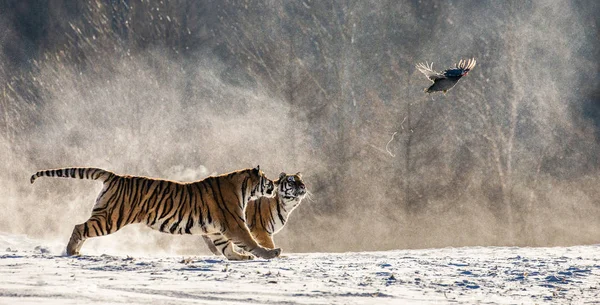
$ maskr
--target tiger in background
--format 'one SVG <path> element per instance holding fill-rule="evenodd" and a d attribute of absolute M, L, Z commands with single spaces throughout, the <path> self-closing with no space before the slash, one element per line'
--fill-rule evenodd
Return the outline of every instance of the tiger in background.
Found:
<path fill-rule="evenodd" d="M 307 193 L 305 184 L 300 173 L 293 175 L 288 175 L 285 173 L 281 173 L 278 180 L 274 182 L 277 187 L 277 191 L 272 198 L 263 197 L 248 202 L 245 213 L 246 217 L 246 223 L 249 228 L 252 235 L 259 245 L 266 248 L 275 248 L 273 239 L 273 235 L 279 232 L 285 225 L 291 213 L 301 202 Z M 206 243 L 213 254 L 217 255 L 221 255 L 217 246 L 209 236 L 203 236 Z"/>
<path fill-rule="evenodd" d="M 258 257 L 269 259 L 279 256 L 282 249 L 267 249 L 259 245 L 253 238 L 245 222 L 244 212 L 247 202 L 261 197 L 274 197 L 274 183 L 265 176 L 258 166 L 252 169 L 246 169 L 187 183 L 136 176 L 122 176 L 99 168 L 68 168 L 40 171 L 31 176 L 30 182 L 34 183 L 36 178 L 44 176 L 101 180 L 104 184 L 93 208 L 91 216 L 86 222 L 75 226 L 66 249 L 67 255 L 78 255 L 81 247 L 86 239 L 111 234 L 129 224 L 143 223 L 158 231 L 174 234 L 200 234 L 209 237 L 223 255 L 231 260 L 242 260 L 253 259 L 252 255 L 238 253 L 234 245 Z"/>

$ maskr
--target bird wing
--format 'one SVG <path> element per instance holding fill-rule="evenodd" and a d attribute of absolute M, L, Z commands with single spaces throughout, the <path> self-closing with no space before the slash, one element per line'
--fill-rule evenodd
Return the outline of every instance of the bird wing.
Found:
<path fill-rule="evenodd" d="M 461 69 L 465 71 L 469 71 L 474 68 L 476 64 L 476 60 L 473 58 L 472 58 L 468 60 L 462 60 L 455 66 L 459 69 Z"/>
<path fill-rule="evenodd" d="M 445 78 L 445 77 L 442 73 L 432 70 L 432 67 L 433 63 L 429 64 L 425 63 L 420 63 L 416 65 L 416 68 L 428 78 L 432 81 L 434 81 L 438 79 Z"/>

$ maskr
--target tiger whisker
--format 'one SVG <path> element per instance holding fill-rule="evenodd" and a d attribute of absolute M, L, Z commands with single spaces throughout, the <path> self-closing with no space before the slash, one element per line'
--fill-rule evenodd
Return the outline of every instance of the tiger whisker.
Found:
<path fill-rule="evenodd" d="M 312 197 L 313 195 L 310 191 L 306 191 L 306 197 L 310 202 L 314 202 L 315 201 Z"/>

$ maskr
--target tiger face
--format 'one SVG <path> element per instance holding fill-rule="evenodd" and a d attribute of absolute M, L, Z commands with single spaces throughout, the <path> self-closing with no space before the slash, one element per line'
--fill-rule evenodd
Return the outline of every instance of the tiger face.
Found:
<path fill-rule="evenodd" d="M 276 193 L 274 192 L 275 186 L 274 182 L 266 177 L 263 171 L 262 171 L 259 166 L 253 169 L 254 178 L 252 182 L 254 186 L 251 191 L 250 196 L 247 200 L 255 200 L 260 197 L 264 197 L 271 198 L 275 197 Z"/>
<path fill-rule="evenodd" d="M 278 195 L 286 201 L 295 199 L 299 201 L 305 197 L 306 193 L 306 187 L 304 182 L 302 179 L 301 173 L 297 173 L 294 175 L 288 175 L 284 173 L 281 173 L 277 182 L 276 183 L 278 186 Z"/>
<path fill-rule="evenodd" d="M 265 196 L 248 202 L 245 211 L 246 223 L 253 237 L 259 245 L 268 249 L 274 249 L 275 245 L 273 239 L 273 235 L 279 232 L 286 224 L 290 215 L 300 204 L 303 198 L 310 195 L 300 173 L 293 175 L 288 175 L 282 172 L 278 179 L 274 182 L 277 189 L 273 198 L 269 198 Z M 223 245 L 207 237 L 203 238 L 213 254 L 220 255 Z M 235 251 L 243 252 L 241 248 Z"/>

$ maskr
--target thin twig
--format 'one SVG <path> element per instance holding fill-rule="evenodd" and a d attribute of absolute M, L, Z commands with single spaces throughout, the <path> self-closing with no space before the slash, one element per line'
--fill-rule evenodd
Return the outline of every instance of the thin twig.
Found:
<path fill-rule="evenodd" d="M 389 154 L 393 157 L 395 157 L 395 155 L 391 153 L 391 152 L 388 148 L 389 144 L 393 141 L 394 137 L 395 136 L 397 132 L 394 132 L 391 138 L 386 145 L 386 148 L 385 148 L 388 153 Z"/>

